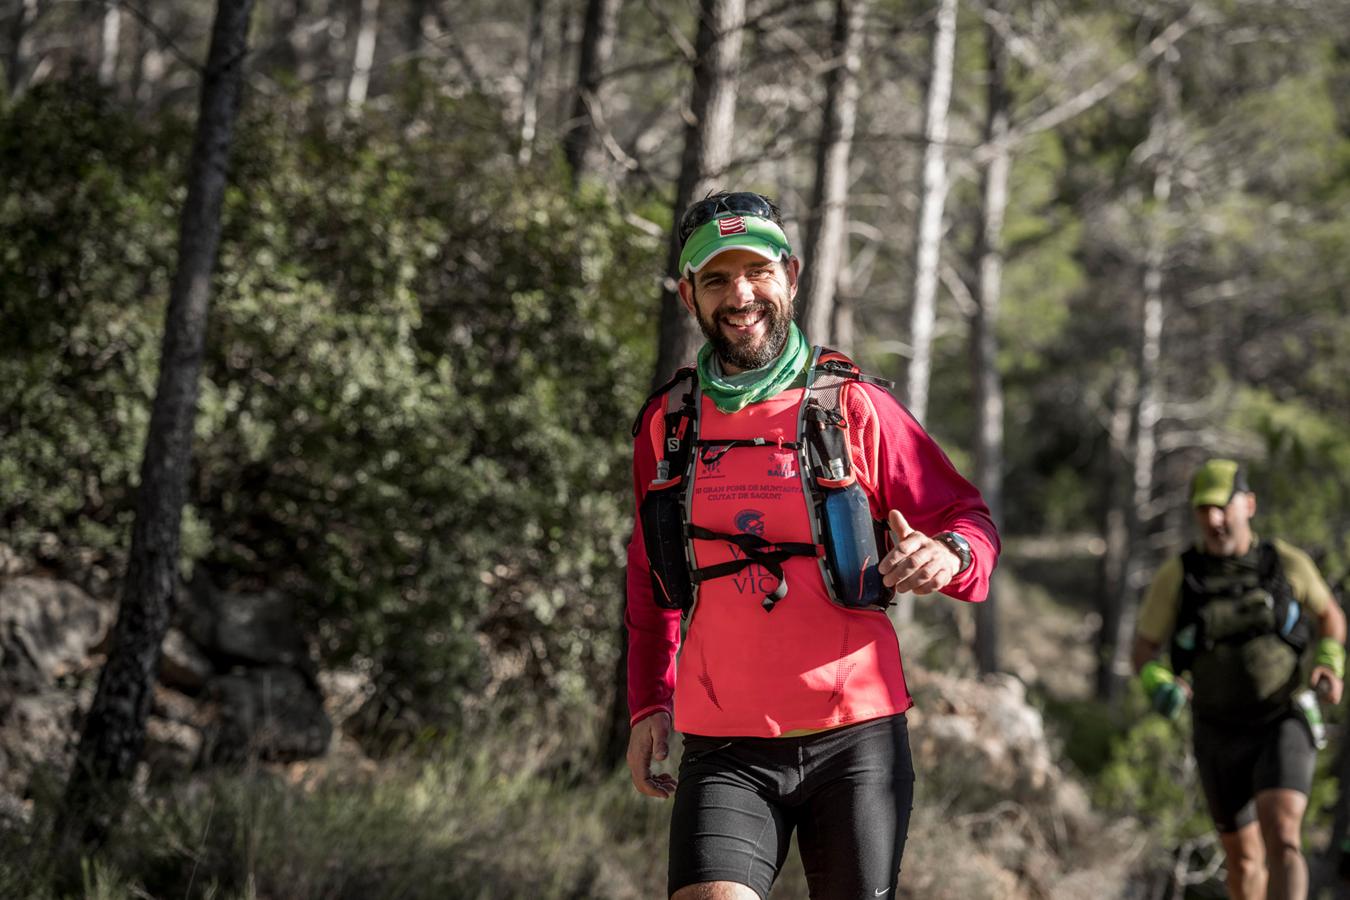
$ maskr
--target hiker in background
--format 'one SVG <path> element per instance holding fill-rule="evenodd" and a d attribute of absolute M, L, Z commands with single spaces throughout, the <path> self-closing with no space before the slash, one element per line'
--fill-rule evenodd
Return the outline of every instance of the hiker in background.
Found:
<path fill-rule="evenodd" d="M 1164 564 L 1156 574 L 1139 614 L 1132 663 L 1155 709 L 1175 717 L 1189 699 L 1193 711 L 1194 753 L 1207 804 L 1227 858 L 1227 888 L 1233 900 L 1306 900 L 1309 873 L 1301 849 L 1300 835 L 1318 749 L 1325 739 L 1317 697 L 1332 705 L 1340 701 L 1344 673 L 1346 618 L 1308 555 L 1280 539 L 1259 539 L 1250 526 L 1258 505 L 1241 466 L 1231 459 L 1210 459 L 1197 470 L 1191 484 L 1190 501 L 1200 537 L 1196 545 Z M 1155 657 L 1167 646 L 1171 669 Z"/>

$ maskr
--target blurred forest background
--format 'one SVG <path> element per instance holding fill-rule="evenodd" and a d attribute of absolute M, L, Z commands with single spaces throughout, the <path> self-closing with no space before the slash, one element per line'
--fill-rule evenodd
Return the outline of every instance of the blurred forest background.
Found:
<path fill-rule="evenodd" d="M 1306 548 L 1341 597 L 1350 565 L 1350 11 L 1343 0 L 813 0 L 273 0 L 4 0 L 0 5 L 0 693 L 0 897 L 45 896 L 53 874 L 43 863 L 127 571 L 169 301 L 193 236 L 190 182 L 203 86 L 225 77 L 207 58 L 213 24 L 231 13 L 247 32 L 238 116 L 215 149 L 229 148 L 178 549 L 181 597 L 157 632 L 165 658 L 129 800 L 102 852 L 65 871 L 69 889 L 88 897 L 647 897 L 664 890 L 666 806 L 635 795 L 623 766 L 622 565 L 632 515 L 629 426 L 648 392 L 696 347 L 670 281 L 673 212 L 713 188 L 757 190 L 779 200 L 806 272 L 798 309 L 811 340 L 839 347 L 885 378 L 991 501 L 1007 543 L 991 602 L 973 609 L 937 597 L 903 603 L 895 618 L 919 708 L 912 714 L 921 781 L 901 891 L 905 897 L 1217 897 L 1219 860 L 1187 758 L 1187 728 L 1147 715 L 1126 674 L 1134 608 L 1156 565 L 1190 539 L 1185 483 L 1196 462 L 1215 453 L 1247 460 L 1261 505 L 1256 528 Z M 1344 894 L 1335 876 L 1348 817 L 1336 771 L 1350 762 L 1333 727 L 1306 832 L 1322 897 Z M 788 870 L 774 897 L 805 896 L 800 871 Z"/>

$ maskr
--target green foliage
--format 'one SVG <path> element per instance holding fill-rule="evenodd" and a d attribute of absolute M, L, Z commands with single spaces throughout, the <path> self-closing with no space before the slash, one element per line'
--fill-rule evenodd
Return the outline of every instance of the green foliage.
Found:
<path fill-rule="evenodd" d="M 304 773 L 299 781 L 268 771 L 221 772 L 130 808 L 123 828 L 98 860 L 86 863 L 85 900 L 127 900 L 146 896 L 225 900 L 282 897 L 292 900 L 433 900 L 528 896 L 543 898 L 653 896 L 665 886 L 664 846 L 669 807 L 634 792 L 626 771 L 600 783 L 565 787 L 549 776 L 549 750 L 513 731 L 495 731 L 440 746 L 424 760 L 392 760 L 378 773 L 336 769 Z M 0 896 L 50 898 L 31 836 L 48 825 L 49 806 L 39 805 L 31 829 L 0 826 Z"/>
<path fill-rule="evenodd" d="M 1248 390 L 1241 393 L 1235 412 L 1236 425 L 1260 435 L 1265 454 L 1252 465 L 1253 486 L 1260 503 L 1256 527 L 1263 532 L 1288 540 L 1313 555 L 1326 579 L 1336 584 L 1350 576 L 1350 486 L 1343 474 L 1350 469 L 1350 429 L 1343 415 L 1322 414 L 1298 402 L 1278 401 L 1266 391 Z"/>
<path fill-rule="evenodd" d="M 1213 827 L 1206 810 L 1191 748 L 1189 715 L 1184 714 L 1174 722 L 1156 714 L 1143 712 L 1147 707 L 1137 680 L 1131 679 L 1130 707 L 1135 717 L 1134 723 L 1112 741 L 1109 759 L 1094 785 L 1094 804 L 1106 810 L 1140 817 L 1149 827 L 1150 831 L 1163 846 L 1177 846 L 1183 841 L 1208 833 Z"/>
<path fill-rule="evenodd" d="M 650 375 L 649 291 L 632 273 L 653 271 L 657 248 L 599 195 L 571 196 L 551 158 L 522 171 L 510 155 L 498 110 L 481 100 L 434 101 L 415 111 L 403 109 L 328 129 L 278 101 L 241 122 L 227 204 L 194 450 L 196 464 L 184 551 L 218 583 L 278 586 L 302 599 L 325 661 L 372 660 L 388 713 L 411 729 L 452 724 L 504 690 L 557 713 L 604 699 L 622 596 L 619 575 L 629 514 L 628 427 Z M 174 190 L 187 132 L 174 121 L 143 129 L 127 123 L 94 89 L 77 83 L 35 93 L 6 113 L 0 129 L 12 146 L 0 166 L 4 195 L 0 289 L 6 323 L 0 377 L 9 426 L 0 435 L 0 483 L 7 500 L 0 539 L 32 553 L 45 532 L 118 563 L 154 382 L 178 196 Z"/>
<path fill-rule="evenodd" d="M 171 122 L 156 136 L 126 121 L 91 84 L 44 85 L 0 116 L 0 437 L 0 521 L 5 539 L 22 548 L 35 547 L 44 531 L 77 546 L 104 552 L 123 541 L 153 392 L 174 229 L 175 183 L 181 180 L 181 132 Z"/>

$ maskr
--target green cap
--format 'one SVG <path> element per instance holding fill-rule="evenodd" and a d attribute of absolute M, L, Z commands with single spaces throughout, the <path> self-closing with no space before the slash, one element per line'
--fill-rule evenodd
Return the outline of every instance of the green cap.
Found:
<path fill-rule="evenodd" d="M 1228 459 L 1215 458 L 1207 461 L 1198 469 L 1193 477 L 1191 487 L 1191 507 L 1214 506 L 1227 506 L 1236 493 L 1249 491 L 1244 471 L 1238 462 Z"/>
<path fill-rule="evenodd" d="M 697 228 L 686 241 L 679 262 L 680 274 L 696 274 L 715 256 L 724 251 L 735 249 L 747 250 L 773 261 L 793 253 L 783 230 L 771 220 L 754 216 L 729 213 L 721 215 Z"/>

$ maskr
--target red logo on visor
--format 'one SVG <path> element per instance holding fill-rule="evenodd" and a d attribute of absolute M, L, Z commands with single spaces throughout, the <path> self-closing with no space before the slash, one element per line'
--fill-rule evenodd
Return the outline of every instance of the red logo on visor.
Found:
<path fill-rule="evenodd" d="M 740 216 L 733 216 L 718 220 L 719 236 L 726 236 L 741 233 L 746 233 L 747 229 L 743 220 Z"/>

